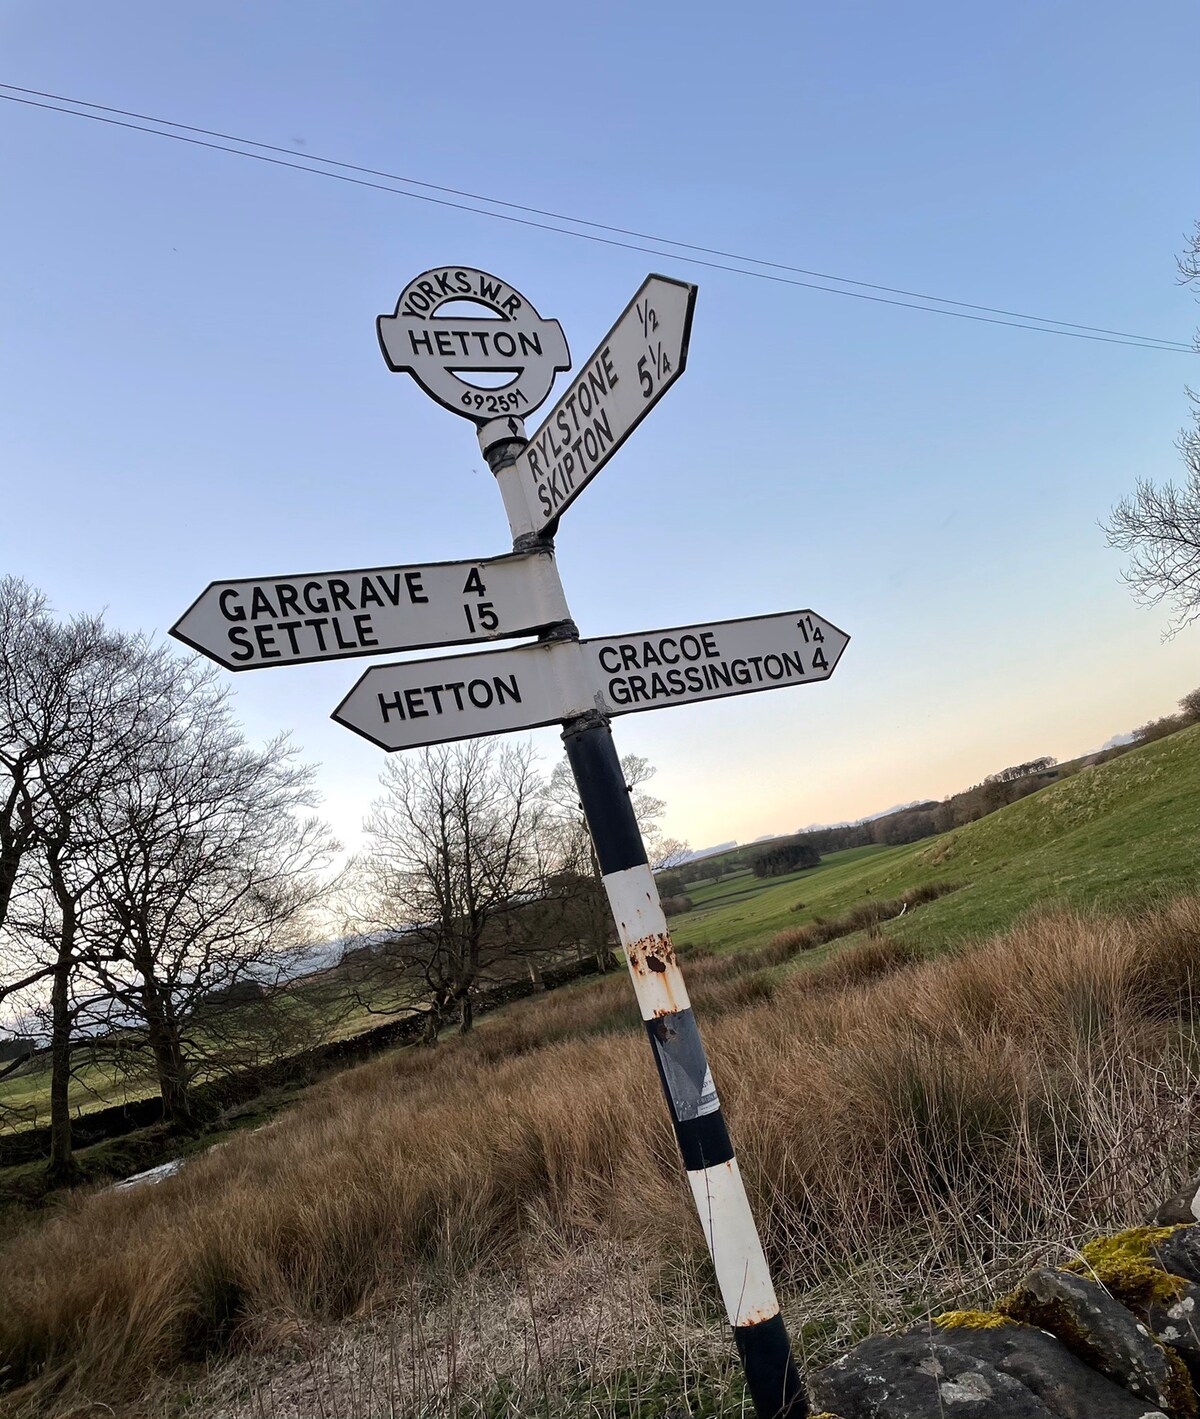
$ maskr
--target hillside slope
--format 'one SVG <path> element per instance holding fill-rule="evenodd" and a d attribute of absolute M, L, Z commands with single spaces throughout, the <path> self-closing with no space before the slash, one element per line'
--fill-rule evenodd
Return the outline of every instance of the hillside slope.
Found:
<path fill-rule="evenodd" d="M 992 815 L 940 837 L 897 848 L 832 855 L 823 866 L 716 909 L 700 906 L 673 923 L 677 940 L 720 948 L 749 944 L 779 930 L 840 913 L 873 897 L 895 898 L 908 889 L 930 882 L 958 882 L 963 888 L 889 927 L 889 933 L 934 950 L 1004 928 L 1031 908 L 1053 905 L 1126 909 L 1200 887 L 1200 729 L 1200 724 L 1099 766 L 1090 767 Z"/>

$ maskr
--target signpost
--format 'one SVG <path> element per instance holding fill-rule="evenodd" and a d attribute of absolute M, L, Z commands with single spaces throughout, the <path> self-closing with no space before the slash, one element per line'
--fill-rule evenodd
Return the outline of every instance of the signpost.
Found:
<path fill-rule="evenodd" d="M 170 634 L 232 670 L 419 649 L 529 634 L 561 622 L 569 615 L 550 549 L 542 552 L 472 561 L 448 562 L 212 582 L 173 627 Z"/>
<path fill-rule="evenodd" d="M 650 275 L 514 463 L 527 512 L 525 526 L 513 527 L 514 537 L 527 530 L 546 534 L 685 369 L 697 287 L 664 276 Z"/>
<path fill-rule="evenodd" d="M 685 369 L 696 287 L 651 274 L 538 430 L 527 440 L 522 416 L 543 402 L 569 359 L 564 333 L 507 284 L 475 268 L 445 267 L 425 272 L 404 288 L 393 315 L 378 318 L 379 341 L 390 369 L 411 373 L 433 399 L 477 424 L 479 442 L 500 487 L 513 536 L 513 555 L 480 560 L 212 583 L 180 619 L 171 634 L 234 670 L 498 639 L 540 632 L 536 644 L 368 668 L 332 714 L 337 721 L 389 751 L 559 723 L 687 1175 L 758 1419 L 802 1419 L 807 1406 L 762 1249 L 609 727 L 612 716 L 820 681 L 832 675 L 850 638 L 811 609 L 581 641 L 558 580 L 552 540 L 559 518 Z M 474 372 L 501 382 L 480 386 L 462 377 Z M 463 316 L 464 302 L 492 313 Z"/>
<path fill-rule="evenodd" d="M 482 422 L 507 414 L 521 415 L 540 405 L 548 395 L 556 373 L 571 368 L 568 347 L 560 323 L 542 319 L 531 304 L 503 281 L 478 269 L 448 267 L 431 270 L 414 279 L 401 294 L 394 315 L 377 317 L 377 330 L 384 357 L 392 371 L 411 373 L 430 396 L 452 411 Z M 437 313 L 443 306 L 466 302 L 494 313 L 484 318 Z M 495 386 L 481 386 L 460 377 L 465 373 L 507 374 L 509 379 Z"/>
<path fill-rule="evenodd" d="M 563 639 L 487 653 L 370 667 L 333 713 L 333 718 L 388 751 L 543 726 L 593 712 L 611 716 L 828 679 L 850 638 L 811 610 L 776 615 L 578 641 Z"/>

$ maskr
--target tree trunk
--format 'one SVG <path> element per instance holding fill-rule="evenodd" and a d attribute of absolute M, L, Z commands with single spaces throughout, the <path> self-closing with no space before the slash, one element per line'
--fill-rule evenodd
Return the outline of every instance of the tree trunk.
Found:
<path fill-rule="evenodd" d="M 76 1173 L 72 1149 L 72 1135 L 69 1100 L 71 1037 L 71 1025 L 68 990 L 71 957 L 60 952 L 60 957 L 53 974 L 50 1107 L 50 1156 L 47 1171 L 49 1181 L 56 1186 L 70 1182 Z M 63 935 L 74 931 L 64 922 Z"/>
<path fill-rule="evenodd" d="M 143 970 L 142 997 L 150 1047 L 154 1058 L 162 1102 L 164 1120 L 172 1126 L 187 1129 L 194 1127 L 196 1120 L 190 1092 L 189 1072 L 184 1058 L 177 1025 L 168 1001 L 164 999 L 152 975 Z"/>
<path fill-rule="evenodd" d="M 470 991 L 466 990 L 460 996 L 460 1034 L 465 1035 L 471 1032 L 474 1022 L 474 1009 L 472 997 Z"/>
<path fill-rule="evenodd" d="M 426 1012 L 424 1028 L 421 1041 L 423 1048 L 436 1048 L 441 1022 L 441 1010 L 437 1004 L 431 1004 Z"/>
<path fill-rule="evenodd" d="M 50 1156 L 47 1171 L 48 1180 L 55 1186 L 72 1181 L 77 1170 L 74 1163 L 69 1098 L 72 1020 L 69 992 L 71 973 L 75 963 L 75 950 L 78 919 L 76 902 L 66 887 L 59 855 L 61 844 L 53 843 L 48 846 L 47 859 L 51 874 L 52 891 L 61 913 L 57 954 L 52 974 L 51 1077 Z"/>

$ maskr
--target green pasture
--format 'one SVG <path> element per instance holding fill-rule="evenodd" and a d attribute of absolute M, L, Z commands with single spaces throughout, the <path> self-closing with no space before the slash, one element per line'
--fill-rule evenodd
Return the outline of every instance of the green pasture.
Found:
<path fill-rule="evenodd" d="M 962 888 L 889 924 L 888 933 L 933 951 L 1003 929 L 1031 910 L 1051 906 L 1127 910 L 1200 888 L 1200 724 L 1098 766 L 1087 767 L 1025 799 L 953 832 L 902 847 L 856 849 L 828 856 L 820 867 L 763 882 L 744 872 L 691 891 L 694 909 L 671 920 L 676 942 L 726 949 L 761 942 L 780 930 L 839 915 L 872 898 L 891 899 L 928 882 L 962 883 Z"/>
<path fill-rule="evenodd" d="M 1084 768 L 1021 801 L 949 834 L 900 847 L 863 847 L 829 855 L 818 868 L 762 881 L 741 867 L 689 891 L 694 908 L 670 921 L 676 943 L 724 950 L 760 944 L 781 930 L 837 917 L 870 900 L 889 900 L 926 883 L 961 883 L 960 889 L 889 922 L 886 931 L 931 952 L 1003 929 L 1029 911 L 1054 905 L 1122 910 L 1200 889 L 1200 724 L 1098 766 Z M 311 1042 L 347 1037 L 373 1027 L 385 1018 L 354 1005 L 337 977 L 296 985 L 293 1005 L 313 1022 Z M 0 1130 L 47 1122 L 49 1075 L 44 1069 L 0 1080 Z M 72 1111 L 83 1112 L 157 1092 L 149 1075 L 125 1080 L 99 1064 L 83 1069 L 72 1083 Z M 820 958 L 838 946 L 818 950 Z"/>

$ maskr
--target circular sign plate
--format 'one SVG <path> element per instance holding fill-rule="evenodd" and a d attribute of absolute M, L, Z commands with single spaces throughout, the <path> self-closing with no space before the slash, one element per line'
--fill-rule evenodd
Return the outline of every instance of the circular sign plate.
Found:
<path fill-rule="evenodd" d="M 558 372 L 571 368 L 568 346 L 559 321 L 542 319 L 534 307 L 505 281 L 470 267 L 446 267 L 427 271 L 409 283 L 399 297 L 394 315 L 379 315 L 376 326 L 384 358 L 393 371 L 410 373 L 428 394 L 445 407 L 480 424 L 504 415 L 524 415 L 546 400 Z M 476 373 L 510 377 L 483 387 L 464 377 Z M 462 312 L 458 303 L 468 303 L 483 310 Z M 455 313 L 437 313 L 452 302 L 456 305 Z"/>

